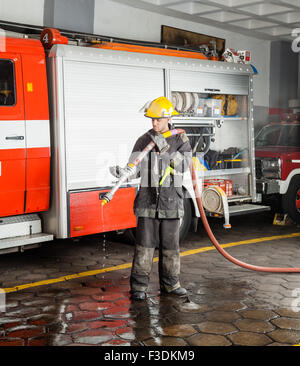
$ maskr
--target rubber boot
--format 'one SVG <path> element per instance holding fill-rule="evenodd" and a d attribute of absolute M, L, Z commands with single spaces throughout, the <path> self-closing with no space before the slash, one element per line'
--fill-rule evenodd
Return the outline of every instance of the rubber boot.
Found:
<path fill-rule="evenodd" d="M 142 291 L 136 291 L 131 294 L 131 298 L 134 300 L 145 300 L 146 298 L 146 293 Z"/>
<path fill-rule="evenodd" d="M 148 287 L 150 274 L 151 272 L 153 259 L 155 248 L 147 248 L 140 245 L 136 245 L 135 250 L 132 267 L 130 279 L 131 293 L 133 294 L 138 293 L 136 296 L 140 298 L 144 296 L 139 293 L 146 293 Z"/>

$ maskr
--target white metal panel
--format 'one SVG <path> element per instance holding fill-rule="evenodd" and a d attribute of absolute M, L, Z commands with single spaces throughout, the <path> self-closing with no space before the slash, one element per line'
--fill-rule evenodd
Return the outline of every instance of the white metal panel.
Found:
<path fill-rule="evenodd" d="M 27 235 L 41 233 L 42 229 L 41 228 L 41 220 L 37 214 L 32 214 L 28 215 L 23 215 L 6 217 L 1 219 L 0 228 L 0 239 L 19 236 L 23 235 Z"/>
<path fill-rule="evenodd" d="M 248 127 L 247 120 L 242 120 L 226 119 L 225 117 L 223 125 L 219 128 L 215 128 L 215 140 L 211 144 L 211 150 L 222 151 L 231 147 L 235 147 L 242 150 L 247 148 L 249 151 L 249 146 Z"/>
<path fill-rule="evenodd" d="M 106 49 L 87 47 L 81 47 L 69 45 L 54 45 L 51 49 L 48 56 L 51 58 L 54 57 L 62 57 L 65 59 L 90 62 L 97 62 L 112 64 L 129 65 L 136 66 L 137 64 L 142 67 L 152 67 L 166 69 L 173 69 L 187 71 L 187 70 L 198 71 L 229 74 L 241 74 L 252 75 L 253 73 L 252 67 L 248 64 L 241 64 L 226 62 L 188 58 L 151 54 L 146 54 L 134 52 L 120 51 Z"/>
<path fill-rule="evenodd" d="M 67 189 L 81 189 L 108 186 L 116 179 L 109 172 L 109 166 L 116 165 L 124 166 L 127 162 L 136 139 L 152 127 L 151 120 L 145 117 L 139 111 L 146 102 L 160 96 L 164 95 L 164 84 L 163 69 L 121 65 L 114 65 L 66 60 L 64 64 L 65 110 L 66 167 Z"/>
<path fill-rule="evenodd" d="M 16 236 L 12 238 L 8 238 L 0 239 L 0 247 L 1 255 L 3 252 L 4 254 L 3 249 L 9 249 L 18 247 L 22 248 L 25 246 L 32 244 L 38 244 L 42 242 L 48 241 L 52 241 L 53 239 L 53 235 L 49 234 L 42 233 L 38 233 L 39 234 Z M 11 251 L 10 249 L 9 252 Z"/>
<path fill-rule="evenodd" d="M 171 91 L 179 91 L 188 92 L 225 94 L 248 95 L 249 83 L 249 76 L 247 75 L 228 74 L 212 72 L 210 70 L 206 72 L 187 71 L 177 70 L 170 70 L 170 85 Z"/>
<path fill-rule="evenodd" d="M 49 147 L 50 145 L 50 137 L 49 120 L 26 120 L 25 126 L 26 132 L 26 147 L 28 148 Z"/>
<path fill-rule="evenodd" d="M 16 121 L 1 121 L 0 126 L 0 148 L 1 150 L 12 149 L 17 149 L 19 148 L 24 149 L 25 147 L 25 121 L 23 120 L 20 120 Z M 24 138 L 20 139 L 22 138 L 17 139 L 17 136 L 21 136 Z"/>

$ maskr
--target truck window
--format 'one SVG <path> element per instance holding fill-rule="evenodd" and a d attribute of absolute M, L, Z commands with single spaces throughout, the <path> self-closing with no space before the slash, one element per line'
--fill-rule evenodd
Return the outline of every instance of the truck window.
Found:
<path fill-rule="evenodd" d="M 256 139 L 256 146 L 275 146 L 277 145 L 280 133 L 280 128 L 282 127 L 275 125 L 277 126 L 269 126 L 262 129 Z"/>
<path fill-rule="evenodd" d="M 287 138 L 287 145 L 285 146 L 300 147 L 300 125 L 293 125 L 295 126 L 290 126 Z"/>
<path fill-rule="evenodd" d="M 300 125 L 298 124 L 294 125 L 290 124 L 285 124 L 283 125 L 278 125 L 268 126 L 262 129 L 256 138 L 256 143 L 255 141 L 256 146 L 273 146 L 296 147 L 300 147 Z"/>
<path fill-rule="evenodd" d="M 14 66 L 13 61 L 9 60 L 0 60 L 0 106 L 11 106 L 15 105 L 16 101 L 15 94 L 15 89 L 14 70 Z"/>

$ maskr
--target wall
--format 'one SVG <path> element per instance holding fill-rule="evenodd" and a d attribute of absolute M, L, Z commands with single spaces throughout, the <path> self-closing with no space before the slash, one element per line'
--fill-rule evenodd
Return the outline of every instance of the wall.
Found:
<path fill-rule="evenodd" d="M 288 101 L 291 99 L 297 99 L 298 91 L 298 76 L 299 60 L 298 62 L 299 54 L 292 51 L 290 42 L 280 41 L 275 41 L 271 43 L 270 81 L 270 120 L 280 120 L 280 115 L 284 112 L 288 110 Z"/>
<path fill-rule="evenodd" d="M 93 33 L 94 13 L 94 0 L 44 0 L 44 18 L 43 23 L 45 26 L 64 29 L 80 32 L 89 33 Z"/>
<path fill-rule="evenodd" d="M 44 0 L 0 0 L 0 20 L 12 22 L 19 23 L 34 25 L 43 25 L 44 7 Z"/>
<path fill-rule="evenodd" d="M 298 89 L 297 98 L 300 99 L 300 52 L 298 52 Z"/>

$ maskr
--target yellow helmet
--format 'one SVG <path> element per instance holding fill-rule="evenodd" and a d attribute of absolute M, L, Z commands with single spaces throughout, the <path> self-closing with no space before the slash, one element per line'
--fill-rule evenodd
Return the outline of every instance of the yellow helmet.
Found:
<path fill-rule="evenodd" d="M 150 104 L 145 106 L 145 117 L 154 118 L 167 118 L 171 117 L 175 115 L 179 115 L 179 114 L 174 108 L 171 102 L 165 97 L 161 97 L 154 99 Z"/>

